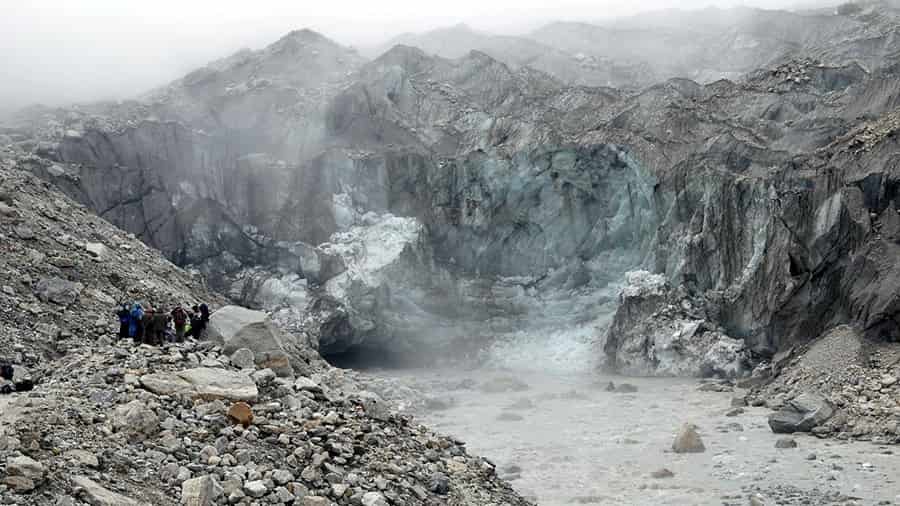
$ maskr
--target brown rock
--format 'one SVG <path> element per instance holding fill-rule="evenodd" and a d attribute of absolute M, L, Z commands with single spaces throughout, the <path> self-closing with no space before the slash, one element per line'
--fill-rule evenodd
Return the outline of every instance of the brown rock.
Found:
<path fill-rule="evenodd" d="M 253 415 L 251 407 L 247 403 L 241 402 L 236 403 L 232 404 L 227 413 L 229 417 L 235 421 L 235 422 L 247 427 L 253 422 Z"/>
<path fill-rule="evenodd" d="M 33 480 L 23 476 L 7 476 L 0 481 L 3 485 L 5 485 L 15 492 L 20 493 L 24 493 L 32 491 L 36 486 Z"/>
<path fill-rule="evenodd" d="M 695 425 L 691 424 L 684 424 L 680 430 L 672 446 L 673 451 L 677 453 L 700 453 L 705 452 L 705 447 Z"/>

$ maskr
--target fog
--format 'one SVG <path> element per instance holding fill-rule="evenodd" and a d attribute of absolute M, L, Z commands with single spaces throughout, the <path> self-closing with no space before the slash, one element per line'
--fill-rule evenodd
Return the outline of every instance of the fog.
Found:
<path fill-rule="evenodd" d="M 759 0 L 744 2 L 733 0 L 642 0 L 626 3 L 609 0 L 562 0 L 549 7 L 544 0 L 461 0 L 439 3 L 410 0 L 342 0 L 334 1 L 260 0 L 253 2 L 226 0 L 127 2 L 112 0 L 30 0 L 24 3 L 5 0 L 0 23 L 0 112 L 38 102 L 51 105 L 80 101 L 127 98 L 174 79 L 207 62 L 246 47 L 261 48 L 292 29 L 308 27 L 321 32 L 343 44 L 359 47 L 379 45 L 404 32 L 418 32 L 463 22 L 476 29 L 505 34 L 523 33 L 554 20 L 606 22 L 616 17 L 665 8 L 729 7 L 739 5 L 788 8 L 784 0 Z"/>

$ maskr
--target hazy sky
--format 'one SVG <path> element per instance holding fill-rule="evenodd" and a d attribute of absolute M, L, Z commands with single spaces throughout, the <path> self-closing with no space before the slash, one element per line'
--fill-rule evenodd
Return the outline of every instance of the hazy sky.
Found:
<path fill-rule="evenodd" d="M 506 33 L 524 32 L 542 23 L 558 19 L 594 21 L 660 8 L 747 5 L 766 7 L 785 6 L 787 0 L 633 0 L 627 3 L 615 0 L 554 0 L 549 8 L 546 0 L 309 0 L 0 0 L 0 107 L 19 107 L 36 101 L 50 104 L 111 98 L 127 98 L 171 80 L 192 69 L 244 47 L 260 48 L 292 29 L 310 27 L 346 45 L 375 45 L 403 32 L 418 31 L 464 22 L 477 29 Z"/>

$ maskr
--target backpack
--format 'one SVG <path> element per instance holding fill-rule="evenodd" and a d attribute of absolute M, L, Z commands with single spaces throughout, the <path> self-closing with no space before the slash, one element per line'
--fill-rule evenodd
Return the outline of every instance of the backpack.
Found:
<path fill-rule="evenodd" d="M 185 311 L 181 307 L 177 307 L 177 308 L 173 310 L 172 314 L 175 325 L 180 326 L 185 324 L 187 320 L 187 315 Z"/>

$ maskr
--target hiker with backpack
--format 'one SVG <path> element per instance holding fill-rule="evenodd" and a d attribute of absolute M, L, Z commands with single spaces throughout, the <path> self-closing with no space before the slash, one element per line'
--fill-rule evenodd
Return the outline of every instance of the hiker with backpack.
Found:
<path fill-rule="evenodd" d="M 118 335 L 119 340 L 129 337 L 129 329 L 131 306 L 127 303 L 123 303 L 120 309 L 115 313 L 119 319 L 120 325 Z"/>
<path fill-rule="evenodd" d="M 136 345 L 140 344 L 142 341 L 144 333 L 144 311 L 140 303 L 133 303 L 131 309 L 129 317 L 128 337 L 131 337 Z"/>
<path fill-rule="evenodd" d="M 171 311 L 171 315 L 175 331 L 175 342 L 183 342 L 185 337 L 187 324 L 188 324 L 188 314 L 180 305 Z"/>
<path fill-rule="evenodd" d="M 207 305 L 204 303 L 199 305 L 198 312 L 191 315 L 190 329 L 187 334 L 189 337 L 193 337 L 198 340 L 201 339 L 202 335 L 206 328 L 209 321 L 209 310 Z"/>

